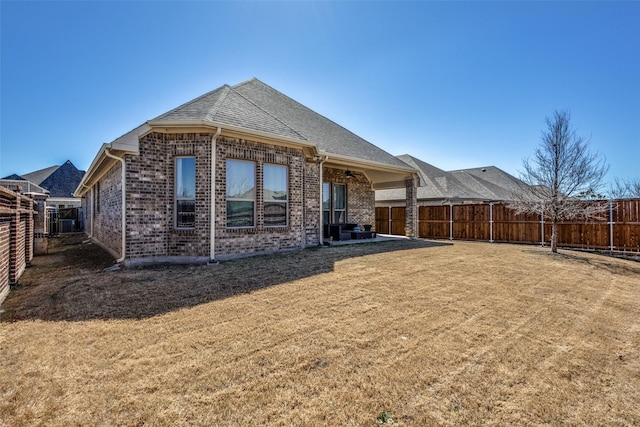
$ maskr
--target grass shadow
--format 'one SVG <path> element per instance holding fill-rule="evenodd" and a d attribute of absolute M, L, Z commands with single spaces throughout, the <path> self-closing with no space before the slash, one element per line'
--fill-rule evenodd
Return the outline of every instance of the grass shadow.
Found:
<path fill-rule="evenodd" d="M 614 274 L 638 277 L 640 274 L 640 263 L 632 260 L 626 260 L 627 262 L 619 262 L 622 258 L 613 257 L 602 253 L 594 252 L 592 256 L 587 256 L 582 253 L 564 250 L 554 254 L 550 251 L 531 250 L 524 252 L 555 258 L 555 259 L 587 265 L 602 269 Z"/>
<path fill-rule="evenodd" d="M 333 271 L 335 263 L 351 258 L 388 252 L 450 245 L 450 243 L 404 239 L 402 240 L 316 248 L 223 261 L 218 265 L 159 265 L 108 272 L 103 269 L 113 264 L 113 258 L 101 248 L 92 244 L 77 244 L 64 247 L 54 253 L 35 258 L 20 280 L 20 286 L 13 290 L 3 304 L 4 313 L 0 316 L 0 321 L 7 322 L 23 320 L 72 321 L 122 319 L 142 319 L 281 284 L 307 277 Z"/>

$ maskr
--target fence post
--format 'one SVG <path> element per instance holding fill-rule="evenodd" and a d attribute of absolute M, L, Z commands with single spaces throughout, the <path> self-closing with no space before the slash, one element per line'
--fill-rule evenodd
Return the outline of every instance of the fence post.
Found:
<path fill-rule="evenodd" d="M 390 234 L 392 234 L 392 208 L 390 205 L 388 208 L 388 229 L 387 233 Z"/>
<path fill-rule="evenodd" d="M 489 203 L 490 209 L 490 217 L 489 221 L 490 229 L 490 243 L 493 243 L 493 202 L 491 202 Z"/>
<path fill-rule="evenodd" d="M 541 246 L 543 247 L 545 246 L 544 231 L 544 210 L 542 210 L 541 213 Z"/>
<path fill-rule="evenodd" d="M 453 205 L 450 201 L 449 203 L 449 210 L 450 220 L 449 222 L 450 240 L 453 240 Z"/>
<path fill-rule="evenodd" d="M 613 227 L 613 199 L 609 199 L 609 217 L 610 215 L 609 222 L 610 242 L 610 252 L 613 253 L 614 248 Z"/>

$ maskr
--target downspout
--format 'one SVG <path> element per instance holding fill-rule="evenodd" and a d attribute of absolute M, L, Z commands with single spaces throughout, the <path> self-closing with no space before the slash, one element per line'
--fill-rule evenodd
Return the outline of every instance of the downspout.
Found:
<path fill-rule="evenodd" d="M 320 170 L 319 179 L 319 213 L 318 233 L 319 239 L 318 245 L 322 247 L 324 243 L 323 228 L 323 205 L 322 207 L 323 199 L 323 164 L 328 160 L 329 156 L 325 155 L 326 156 L 319 156 L 319 166 Z"/>
<path fill-rule="evenodd" d="M 91 219 L 90 217 L 91 223 L 90 230 L 90 234 L 87 239 L 91 239 L 93 235 L 94 227 L 94 221 L 95 217 L 94 212 L 95 207 L 94 202 L 95 195 L 94 194 L 95 188 L 95 184 L 91 189 Z"/>
<path fill-rule="evenodd" d="M 221 133 L 222 129 L 218 127 L 212 139 L 211 148 L 211 183 L 210 206 L 210 262 L 215 262 L 215 215 L 216 211 L 215 206 L 216 202 L 215 191 L 216 154 L 216 145 L 217 139 Z"/>
<path fill-rule="evenodd" d="M 115 261 L 116 263 L 120 263 L 124 261 L 126 257 L 126 175 L 125 160 L 122 158 L 114 155 L 109 152 L 109 148 L 105 147 L 104 153 L 108 157 L 120 161 L 121 165 L 122 201 L 122 211 L 121 215 L 122 219 L 121 230 L 122 230 L 121 257 Z"/>
<path fill-rule="evenodd" d="M 83 184 L 82 185 L 83 187 L 88 188 L 91 190 L 91 200 L 90 204 L 91 208 L 90 207 L 91 215 L 90 220 L 91 224 L 90 229 L 90 233 L 87 237 L 88 240 L 82 242 L 84 243 L 89 241 L 93 235 L 93 229 L 94 229 L 93 225 L 94 219 L 94 187 L 88 187 L 87 185 Z M 75 197 L 75 192 L 74 195 Z"/>

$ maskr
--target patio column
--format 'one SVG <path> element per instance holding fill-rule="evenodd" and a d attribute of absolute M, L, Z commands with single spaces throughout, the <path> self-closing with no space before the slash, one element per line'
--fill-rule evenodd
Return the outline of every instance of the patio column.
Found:
<path fill-rule="evenodd" d="M 416 179 L 414 177 L 405 179 L 406 193 L 406 204 L 405 227 L 405 234 L 407 237 L 414 238 L 418 237 L 418 219 L 417 196 L 417 184 Z"/>

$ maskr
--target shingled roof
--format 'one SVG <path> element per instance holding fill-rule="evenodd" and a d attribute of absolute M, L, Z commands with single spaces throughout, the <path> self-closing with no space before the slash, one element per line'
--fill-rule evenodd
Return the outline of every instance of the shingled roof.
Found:
<path fill-rule="evenodd" d="M 189 122 L 206 122 L 237 127 L 251 131 L 256 131 L 291 140 L 315 144 L 321 153 L 359 159 L 404 168 L 408 165 L 388 153 L 323 116 L 254 78 L 248 81 L 232 86 L 225 85 L 178 107 L 149 121 L 150 126 L 160 125 L 164 122 L 170 123 Z"/>
<path fill-rule="evenodd" d="M 422 182 L 417 189 L 417 200 L 443 200 L 447 199 L 472 200 L 510 200 L 514 192 L 518 191 L 523 183 L 511 175 L 494 166 L 483 167 L 451 171 L 445 171 L 409 155 L 400 155 L 399 159 L 418 170 Z M 405 200 L 405 191 L 398 189 L 393 190 L 382 190 L 376 191 L 376 201 Z"/>
<path fill-rule="evenodd" d="M 19 176 L 20 178 L 33 183 L 49 191 L 49 197 L 69 198 L 74 197 L 73 193 L 83 177 L 85 172 L 77 169 L 69 159 L 62 166 L 55 165 Z M 4 179 L 16 179 L 8 177 Z"/>

